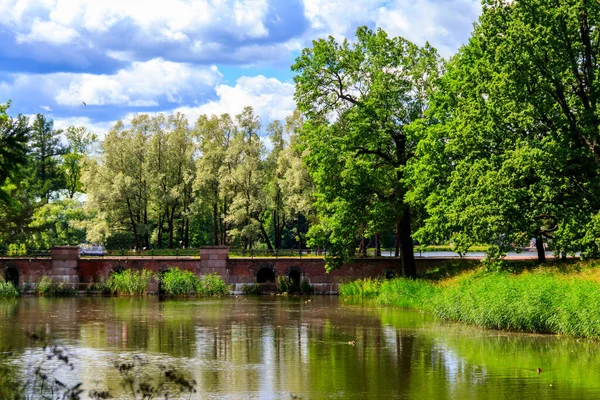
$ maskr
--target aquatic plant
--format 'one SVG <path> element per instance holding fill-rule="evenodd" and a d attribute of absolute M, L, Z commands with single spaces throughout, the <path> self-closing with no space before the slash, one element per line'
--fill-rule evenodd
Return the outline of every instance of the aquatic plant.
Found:
<path fill-rule="evenodd" d="M 8 282 L 1 278 L 0 279 L 0 298 L 14 298 L 20 296 L 20 292 L 18 288 L 14 286 L 13 282 Z"/>
<path fill-rule="evenodd" d="M 153 275 L 151 271 L 143 269 L 144 270 L 133 270 L 130 269 L 115 273 L 113 273 L 110 277 L 107 283 L 112 292 L 121 295 L 141 295 L 146 292 L 151 279 Z"/>
<path fill-rule="evenodd" d="M 38 296 L 51 297 L 64 297 L 73 296 L 77 295 L 77 291 L 73 287 L 62 282 L 54 282 L 51 278 L 47 276 L 43 276 L 34 286 L 34 294 Z"/>
<path fill-rule="evenodd" d="M 244 285 L 242 288 L 242 293 L 245 295 L 261 295 L 262 293 L 262 289 L 260 285 L 256 283 L 255 283 L 251 285 Z"/>
<path fill-rule="evenodd" d="M 380 291 L 381 283 L 381 279 L 366 278 L 347 282 L 340 284 L 338 291 L 341 296 L 351 297 L 374 298 L 378 296 Z"/>
<path fill-rule="evenodd" d="M 403 278 L 381 281 L 365 279 L 345 283 L 340 286 L 340 296 L 357 297 L 375 299 L 382 304 L 419 309 L 429 313 L 442 320 L 455 321 L 492 329 L 541 333 L 553 333 L 579 337 L 600 338 L 600 274 L 597 269 L 584 269 L 579 273 L 564 274 L 564 266 L 559 269 L 540 268 L 513 273 L 504 271 L 490 272 L 483 270 L 469 272 L 457 277 L 436 282 L 420 279 L 415 280 Z"/>
<path fill-rule="evenodd" d="M 230 287 L 225 282 L 221 276 L 217 273 L 213 273 L 207 275 L 202 278 L 201 283 L 199 289 L 199 294 L 206 296 L 219 296 L 228 295 L 230 292 Z"/>
<path fill-rule="evenodd" d="M 200 293 L 202 281 L 192 272 L 175 267 L 168 270 L 160 275 L 159 280 L 162 292 L 167 295 L 171 296 L 194 295 Z"/>

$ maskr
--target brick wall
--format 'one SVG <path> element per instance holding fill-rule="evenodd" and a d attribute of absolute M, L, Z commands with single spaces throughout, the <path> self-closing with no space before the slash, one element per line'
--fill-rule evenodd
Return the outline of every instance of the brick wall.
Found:
<path fill-rule="evenodd" d="M 259 271 L 264 268 L 270 269 L 275 277 L 280 276 L 289 277 L 290 271 L 297 271 L 302 280 L 307 280 L 319 293 L 335 293 L 340 282 L 353 279 L 369 277 L 385 277 L 389 272 L 397 276 L 402 276 L 400 260 L 386 257 L 357 259 L 328 274 L 325 273 L 324 260 L 320 258 L 228 258 L 228 248 L 219 246 L 201 248 L 202 257 L 175 258 L 171 257 L 127 257 L 79 258 L 79 250 L 75 248 L 57 248 L 52 250 L 52 258 L 31 259 L 27 258 L 0 258 L 0 272 L 6 277 L 8 268 L 16 269 L 19 274 L 19 286 L 24 287 L 31 286 L 44 276 L 49 276 L 58 281 L 71 283 L 83 290 L 89 283 L 108 278 L 112 272 L 127 269 L 146 269 L 156 273 L 176 267 L 190 271 L 199 276 L 217 272 L 229 283 L 233 284 L 235 291 L 240 291 L 243 286 L 255 283 Z M 447 261 L 447 259 L 417 259 L 417 270 L 420 275 L 426 270 Z M 158 285 L 154 281 L 148 291 L 158 291 Z"/>

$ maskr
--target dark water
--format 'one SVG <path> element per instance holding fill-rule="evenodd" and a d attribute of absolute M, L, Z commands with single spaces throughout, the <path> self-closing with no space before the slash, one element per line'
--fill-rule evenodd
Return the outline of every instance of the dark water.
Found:
<path fill-rule="evenodd" d="M 126 398 L 122 391 L 122 377 L 114 366 L 115 362 L 144 360 L 138 372 L 147 377 L 160 373 L 159 366 L 164 365 L 184 371 L 197 382 L 194 398 L 265 399 L 390 399 L 547 399 L 600 398 L 600 344 L 592 341 L 537 335 L 512 334 L 438 323 L 416 312 L 363 305 L 350 305 L 336 297 L 318 297 L 307 303 L 304 298 L 242 297 L 227 299 L 160 301 L 156 298 L 132 299 L 123 298 L 25 299 L 0 302 L 0 348 L 11 353 L 2 359 L 3 373 L 0 382 L 26 380 L 35 366 L 42 362 L 42 342 L 64 345 L 74 365 L 73 371 L 60 367 L 54 374 L 69 385 L 82 381 L 84 389 L 107 389 L 118 398 Z"/>

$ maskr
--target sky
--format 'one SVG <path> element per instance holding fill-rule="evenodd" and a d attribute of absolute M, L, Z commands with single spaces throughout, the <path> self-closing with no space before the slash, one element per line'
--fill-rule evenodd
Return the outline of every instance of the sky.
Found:
<path fill-rule="evenodd" d="M 264 121 L 285 118 L 295 107 L 293 96 L 293 74 L 290 67 L 303 48 L 310 46 L 313 40 L 331 35 L 340 40 L 353 38 L 357 27 L 362 25 L 383 29 L 392 36 L 402 36 L 419 45 L 429 42 L 445 57 L 451 56 L 467 41 L 481 10 L 480 0 L 134 0 L 0 0 L 0 103 L 11 100 L 10 115 L 43 113 L 55 121 L 55 127 L 63 129 L 70 125 L 82 125 L 101 136 L 118 120 L 128 121 L 135 113 L 184 112 L 192 123 L 201 114 L 239 113 L 244 106 L 251 105 Z"/>

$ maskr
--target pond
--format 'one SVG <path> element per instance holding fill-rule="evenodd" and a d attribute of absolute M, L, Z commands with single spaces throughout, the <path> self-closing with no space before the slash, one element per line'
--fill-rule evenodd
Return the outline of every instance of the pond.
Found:
<path fill-rule="evenodd" d="M 218 299 L 160 300 L 156 297 L 138 298 L 76 298 L 58 299 L 28 298 L 0 302 L 0 347 L 3 351 L 0 375 L 0 397 L 10 389 L 32 379 L 32 370 L 41 365 L 67 386 L 82 383 L 84 399 L 93 390 L 107 390 L 116 398 L 126 397 L 122 370 L 116 367 L 130 363 L 138 379 L 157 380 L 166 367 L 179 371 L 195 383 L 196 392 L 190 398 L 239 399 L 512 399 L 528 398 L 543 399 L 600 398 L 600 344 L 594 341 L 483 330 L 455 324 L 442 324 L 416 312 L 361 304 L 349 304 L 338 297 L 288 298 L 271 296 Z M 45 342 L 55 345 L 66 354 L 72 367 L 63 368 L 57 358 L 45 357 L 50 350 L 42 347 Z"/>

